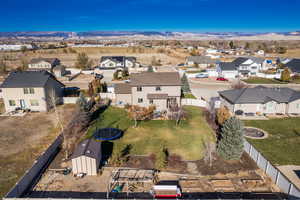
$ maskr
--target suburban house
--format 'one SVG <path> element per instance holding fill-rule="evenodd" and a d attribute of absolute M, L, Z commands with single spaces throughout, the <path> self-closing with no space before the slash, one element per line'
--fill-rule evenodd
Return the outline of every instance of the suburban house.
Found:
<path fill-rule="evenodd" d="M 300 59 L 293 59 L 291 60 L 285 64 L 286 68 L 287 66 L 293 74 L 299 74 L 300 72 Z"/>
<path fill-rule="evenodd" d="M 6 111 L 7 112 L 13 111 L 19 109 L 29 109 L 32 111 L 48 111 L 53 105 L 53 103 L 59 104 L 62 103 L 62 99 L 63 95 L 64 85 L 60 82 L 50 73 L 46 71 L 18 71 L 14 72 L 11 72 L 7 78 L 4 81 L 0 87 L 2 91 L 2 94 Z M 53 97 L 55 97 L 55 102 L 52 101 Z"/>
<path fill-rule="evenodd" d="M 102 56 L 100 60 L 100 68 L 103 69 L 108 69 L 125 68 L 130 68 L 139 67 L 139 63 L 137 62 L 135 57 L 116 56 Z"/>
<path fill-rule="evenodd" d="M 74 175 L 77 174 L 83 173 L 87 175 L 91 175 L 96 176 L 99 168 L 100 162 L 102 157 L 101 148 L 101 142 L 95 140 L 91 138 L 85 140 L 78 144 L 73 153 L 71 157 L 72 163 L 72 171 Z"/>
<path fill-rule="evenodd" d="M 218 92 L 221 100 L 221 104 L 227 107 L 232 113 L 236 113 L 238 111 L 242 111 L 243 113 L 266 114 L 300 114 L 300 92 L 289 88 L 269 88 L 261 86 L 258 86 L 254 88 L 247 88 L 228 90 Z"/>
<path fill-rule="evenodd" d="M 269 69 L 268 64 L 264 59 L 255 57 L 240 57 L 231 62 L 224 62 L 220 63 L 217 67 L 217 71 L 219 72 L 219 75 L 225 78 L 234 78 L 238 76 L 242 77 L 255 76 L 259 73 L 259 71 Z"/>
<path fill-rule="evenodd" d="M 237 68 L 237 67 L 234 63 L 230 62 L 222 62 L 220 63 L 219 63 L 216 69 L 216 70 L 218 73 L 219 77 L 230 78 L 236 78 L 239 74 Z"/>
<path fill-rule="evenodd" d="M 131 105 L 136 105 L 144 107 L 148 107 L 155 104 L 157 110 L 162 111 L 167 109 L 172 104 L 181 104 L 181 82 L 180 78 L 179 73 L 175 72 L 142 72 L 144 73 L 131 74 L 129 83 L 115 84 L 116 103 L 120 105 L 130 104 Z"/>
<path fill-rule="evenodd" d="M 45 70 L 49 72 L 52 72 L 52 70 L 55 66 L 60 65 L 60 60 L 56 58 L 33 58 L 28 65 L 29 70 Z"/>
<path fill-rule="evenodd" d="M 186 64 L 187 66 L 191 66 L 198 65 L 198 67 L 202 68 L 206 68 L 210 66 L 215 66 L 218 61 L 216 60 L 214 60 L 207 56 L 190 56 L 186 58 Z"/>

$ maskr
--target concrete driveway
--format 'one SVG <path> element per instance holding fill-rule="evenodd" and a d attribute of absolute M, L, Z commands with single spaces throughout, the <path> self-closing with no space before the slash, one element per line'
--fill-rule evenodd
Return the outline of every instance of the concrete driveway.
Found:
<path fill-rule="evenodd" d="M 231 88 L 231 85 L 229 84 L 213 84 L 195 83 L 190 81 L 190 87 L 193 95 L 200 99 L 201 98 L 203 98 L 208 101 L 209 100 L 213 97 L 218 97 L 218 91 L 220 91 L 227 90 Z"/>

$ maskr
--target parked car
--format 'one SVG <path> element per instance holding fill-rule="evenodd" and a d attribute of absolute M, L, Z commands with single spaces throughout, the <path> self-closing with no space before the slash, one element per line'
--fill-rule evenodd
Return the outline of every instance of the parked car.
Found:
<path fill-rule="evenodd" d="M 195 78 L 208 78 L 208 74 L 206 73 L 200 73 L 196 75 Z"/>
<path fill-rule="evenodd" d="M 219 77 L 215 80 L 220 81 L 227 81 L 229 80 L 223 77 Z"/>

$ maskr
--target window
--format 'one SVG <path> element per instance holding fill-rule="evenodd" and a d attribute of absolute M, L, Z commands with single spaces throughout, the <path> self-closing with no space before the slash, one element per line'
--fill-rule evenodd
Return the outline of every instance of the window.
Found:
<path fill-rule="evenodd" d="M 23 88 L 24 94 L 34 94 L 34 88 Z"/>
<path fill-rule="evenodd" d="M 24 94 L 28 94 L 29 92 L 28 88 L 23 88 L 23 90 Z"/>
<path fill-rule="evenodd" d="M 161 91 L 161 87 L 159 86 L 157 86 L 156 89 L 156 91 Z"/>
<path fill-rule="evenodd" d="M 153 100 L 151 100 L 153 99 L 149 100 L 149 104 L 153 104 Z"/>
<path fill-rule="evenodd" d="M 143 98 L 138 98 L 138 103 L 143 103 Z"/>
<path fill-rule="evenodd" d="M 32 106 L 39 106 L 39 104 L 38 100 L 30 100 L 31 107 Z"/>
<path fill-rule="evenodd" d="M 138 86 L 137 89 L 137 91 L 142 91 L 142 87 L 140 86 Z"/>
<path fill-rule="evenodd" d="M 9 105 L 12 106 L 16 106 L 16 104 L 15 100 L 9 100 Z"/>

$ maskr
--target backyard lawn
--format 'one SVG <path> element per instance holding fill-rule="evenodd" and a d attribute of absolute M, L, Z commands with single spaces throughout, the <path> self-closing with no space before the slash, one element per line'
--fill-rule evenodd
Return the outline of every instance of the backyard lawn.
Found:
<path fill-rule="evenodd" d="M 270 161 L 274 164 L 283 165 L 300 165 L 300 125 L 299 127 L 300 122 L 300 118 L 286 118 L 284 119 L 257 120 L 249 121 L 245 121 L 245 125 L 250 126 L 261 128 L 269 133 L 269 137 L 265 139 L 259 140 L 247 139 L 252 144 Z"/>
<path fill-rule="evenodd" d="M 134 122 L 128 118 L 127 112 L 123 109 L 114 107 L 110 107 L 102 113 L 97 121 L 92 125 L 88 131 L 88 136 L 91 136 L 96 128 L 104 128 L 108 127 L 117 128 L 124 130 L 124 136 L 118 140 L 114 141 L 114 149 L 121 149 L 126 145 L 131 144 L 132 146 L 131 154 L 140 155 L 155 153 L 159 151 L 159 146 L 163 145 L 168 149 L 169 153 L 179 155 L 186 160 L 197 160 L 202 158 L 203 154 L 203 142 L 205 141 L 214 140 L 214 135 L 213 131 L 207 123 L 203 113 L 199 108 L 191 106 L 184 107 L 188 114 L 188 118 L 182 121 L 177 128 L 174 121 L 166 120 L 153 120 L 140 122 L 137 128 L 133 128 Z"/>

